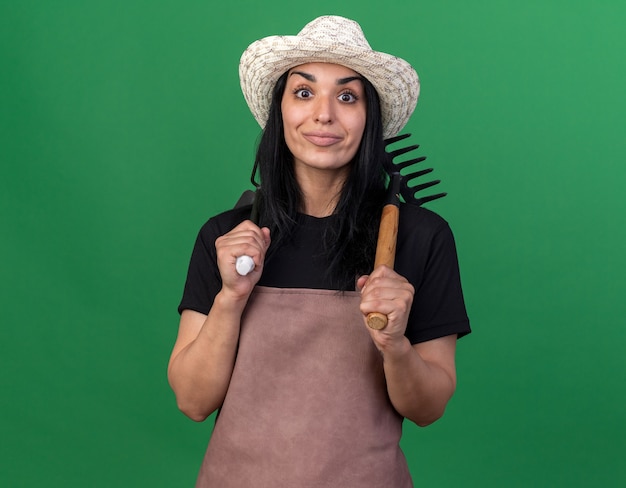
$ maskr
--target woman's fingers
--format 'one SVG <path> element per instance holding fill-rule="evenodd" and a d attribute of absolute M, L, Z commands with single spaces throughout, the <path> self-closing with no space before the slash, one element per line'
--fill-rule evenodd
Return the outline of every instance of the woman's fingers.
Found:
<path fill-rule="evenodd" d="M 240 224 L 229 232 L 218 238 L 215 242 L 219 267 L 222 278 L 225 285 L 235 281 L 239 276 L 245 276 L 249 273 L 255 268 L 262 267 L 266 252 L 270 244 L 269 229 L 265 228 L 261 229 L 250 221 L 245 221 Z M 248 262 L 236 261 L 243 256 L 248 256 Z M 246 269 L 248 273 L 243 273 L 244 268 L 252 268 Z"/>
<path fill-rule="evenodd" d="M 257 226 L 249 221 L 247 221 L 240 224 L 228 233 L 221 236 L 216 240 L 216 248 L 223 249 L 235 254 L 249 254 L 255 251 L 265 251 L 269 244 L 268 240 L 264 232 Z"/>
<path fill-rule="evenodd" d="M 361 291 L 361 312 L 365 315 L 376 312 L 386 315 L 388 319 L 388 327 L 405 329 L 414 296 L 414 288 L 405 278 L 386 267 L 378 267 L 371 275 L 360 278 L 357 282 L 357 286 Z"/>

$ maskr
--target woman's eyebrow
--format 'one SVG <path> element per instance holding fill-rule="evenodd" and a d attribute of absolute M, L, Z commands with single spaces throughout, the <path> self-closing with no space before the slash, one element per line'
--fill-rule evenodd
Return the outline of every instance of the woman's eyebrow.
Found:
<path fill-rule="evenodd" d="M 349 77 L 341 78 L 336 81 L 336 85 L 343 85 L 351 82 L 352 81 L 357 80 L 361 81 L 364 79 L 360 76 L 351 76 Z M 311 82 L 315 82 L 317 81 L 314 75 L 307 73 L 299 71 L 294 71 L 289 75 L 291 76 L 296 74 L 301 76 L 307 80 Z"/>
<path fill-rule="evenodd" d="M 363 78 L 360 76 L 349 76 L 351 77 L 341 78 L 336 81 L 337 85 L 341 85 L 349 83 L 352 81 L 356 80 L 363 81 Z"/>
<path fill-rule="evenodd" d="M 299 71 L 294 71 L 292 72 L 291 72 L 290 76 L 292 76 L 296 74 L 301 76 L 305 78 L 307 80 L 311 82 L 316 82 L 316 77 L 311 74 Z"/>

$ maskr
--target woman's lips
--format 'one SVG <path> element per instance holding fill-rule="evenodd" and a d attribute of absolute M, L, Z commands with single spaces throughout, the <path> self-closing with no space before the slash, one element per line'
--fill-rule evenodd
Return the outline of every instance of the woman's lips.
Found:
<path fill-rule="evenodd" d="M 321 132 L 310 132 L 308 133 L 304 133 L 303 136 L 305 139 L 315 145 L 324 147 L 332 145 L 342 140 L 342 137 L 334 134 Z"/>

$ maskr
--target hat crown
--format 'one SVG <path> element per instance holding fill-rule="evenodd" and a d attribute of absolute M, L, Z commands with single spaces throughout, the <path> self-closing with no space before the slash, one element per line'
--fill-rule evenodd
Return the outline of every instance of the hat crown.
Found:
<path fill-rule="evenodd" d="M 353 20 L 338 16 L 323 16 L 315 19 L 309 23 L 298 33 L 297 37 L 312 40 L 338 43 L 339 44 L 348 44 L 368 50 L 372 50 L 359 24 Z"/>

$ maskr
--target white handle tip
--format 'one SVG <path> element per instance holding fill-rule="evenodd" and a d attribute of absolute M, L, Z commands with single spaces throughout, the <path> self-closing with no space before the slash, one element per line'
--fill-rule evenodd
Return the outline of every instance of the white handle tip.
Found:
<path fill-rule="evenodd" d="M 255 266 L 253 259 L 250 256 L 245 255 L 239 256 L 236 260 L 236 270 L 239 275 L 245 276 L 254 270 Z"/>

